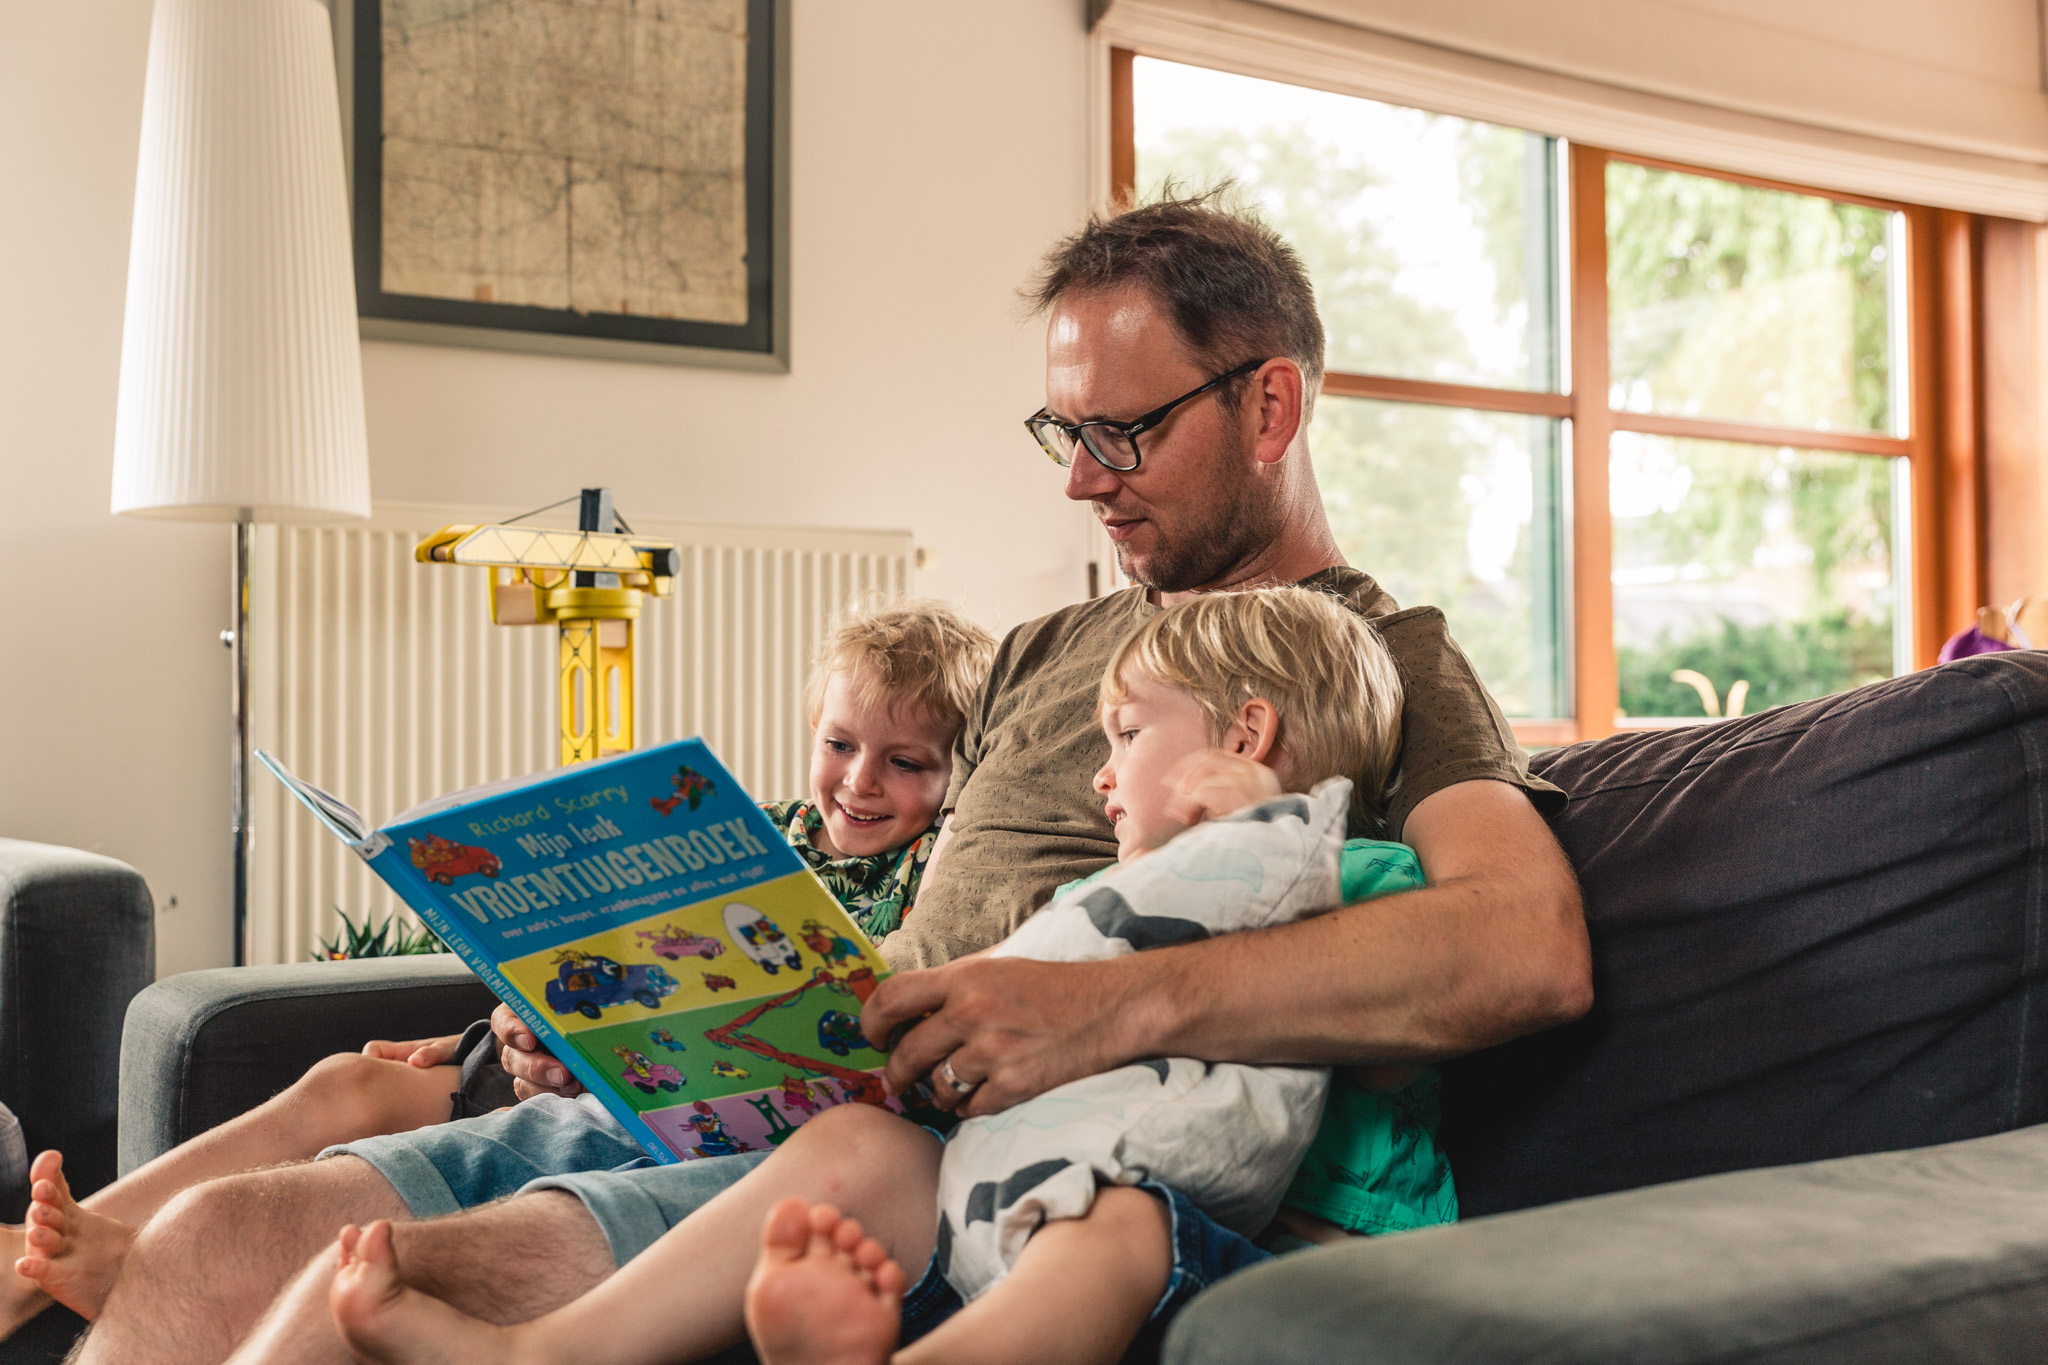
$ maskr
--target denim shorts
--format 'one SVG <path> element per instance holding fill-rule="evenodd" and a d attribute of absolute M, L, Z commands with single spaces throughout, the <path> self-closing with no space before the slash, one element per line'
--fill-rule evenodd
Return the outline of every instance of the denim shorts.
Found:
<path fill-rule="evenodd" d="M 1274 1258 L 1274 1254 L 1214 1221 L 1179 1192 L 1149 1180 L 1136 1186 L 1160 1199 L 1168 1211 L 1173 1261 L 1167 1285 L 1148 1320 L 1147 1333 L 1159 1331 L 1196 1295 L 1229 1275 Z M 921 1278 L 905 1295 L 901 1309 L 901 1344 L 907 1345 L 935 1329 L 965 1305 L 939 1268 L 940 1256 L 936 1251 Z"/>
<path fill-rule="evenodd" d="M 699 1159 L 672 1165 L 658 1166 L 618 1123 L 593 1105 L 547 1095 L 481 1116 L 330 1147 L 318 1156 L 350 1155 L 366 1161 L 388 1181 L 416 1219 L 443 1216 L 518 1193 L 557 1188 L 580 1197 L 604 1233 L 617 1265 L 623 1266 L 675 1224 L 748 1173 L 767 1153 Z"/>

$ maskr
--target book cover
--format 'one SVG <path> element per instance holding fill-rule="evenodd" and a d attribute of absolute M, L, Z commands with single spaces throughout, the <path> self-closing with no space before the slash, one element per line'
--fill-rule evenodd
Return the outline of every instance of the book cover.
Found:
<path fill-rule="evenodd" d="M 885 1103 L 879 1072 L 886 1057 L 868 1045 L 857 1024 L 862 1003 L 889 971 L 871 943 L 702 740 L 687 740 L 439 798 L 375 830 L 341 800 L 297 780 L 267 753 L 259 759 L 386 881 L 659 1161 L 771 1148 L 821 1109 L 847 1102 Z"/>

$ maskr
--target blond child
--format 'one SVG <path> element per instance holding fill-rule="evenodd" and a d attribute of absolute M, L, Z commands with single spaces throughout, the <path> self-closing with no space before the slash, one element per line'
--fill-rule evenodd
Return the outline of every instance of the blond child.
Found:
<path fill-rule="evenodd" d="M 1316 1129 L 1328 1072 L 1318 1068 L 1236 1067 L 1165 1058 L 1065 1085 L 991 1118 L 967 1121 L 941 1153 L 937 1137 L 885 1112 L 839 1110 L 808 1123 L 773 1157 L 593 1292 L 519 1328 L 489 1327 L 400 1284 L 386 1224 L 344 1230 L 331 1300 L 338 1325 L 362 1361 L 579 1361 L 640 1365 L 700 1358 L 731 1345 L 742 1334 L 742 1275 L 731 1248 L 759 1235 L 762 1252 L 744 1289 L 744 1327 L 766 1361 L 1117 1360 L 1149 1319 L 1162 1321 L 1209 1282 L 1269 1255 L 1248 1240 L 1272 1215 Z M 1422 884 L 1412 854 L 1401 845 L 1344 840 L 1347 815 L 1370 826 L 1378 817 L 1398 752 L 1400 691 L 1391 660 L 1369 626 L 1333 599 L 1298 589 L 1207 596 L 1155 617 L 1113 656 L 1101 693 L 1111 756 L 1094 779 L 1120 843 L 1120 869 L 1069 887 L 997 952 L 1086 958 L 1267 923 Z M 829 1204 L 778 1195 L 816 1187 L 806 1163 L 840 1158 L 851 1143 L 892 1178 L 868 1190 L 863 1214 L 879 1238 Z M 1396 1159 L 1441 1166 L 1431 1141 L 1412 1145 Z M 1379 1186 L 1448 1189 L 1447 1171 Z M 1410 1224 L 1440 1220 L 1446 1210 L 1415 1207 Z M 935 1082 L 973 1089 L 941 1066 Z M 926 1267 L 913 1289 L 900 1264 Z"/>
<path fill-rule="evenodd" d="M 204 1180 L 347 1151 L 378 1164 L 416 1214 L 439 1210 L 442 1197 L 466 1202 L 442 1175 L 430 1209 L 419 1207 L 420 1164 L 404 1156 L 429 1143 L 427 1171 L 436 1172 L 503 1143 L 507 1122 L 498 1109 L 512 1100 L 486 1024 L 460 1035 L 408 1042 L 371 1042 L 362 1053 L 326 1057 L 289 1089 L 82 1200 L 72 1199 L 57 1152 L 39 1154 L 32 1168 L 32 1200 L 26 1225 L 0 1230 L 0 1250 L 12 1244 L 15 1274 L 0 1280 L 0 1338 L 55 1300 L 92 1320 L 120 1271 L 138 1228 L 177 1193 Z M 813 735 L 808 798 L 762 804 L 772 820 L 871 937 L 882 938 L 911 910 L 935 838 L 955 739 L 986 678 L 996 641 L 941 602 L 911 601 L 856 607 L 837 622 L 818 648 L 803 704 Z M 520 1115 L 515 1130 L 550 1147 L 554 1164 L 574 1171 L 593 1161 L 612 1168 L 643 1155 L 607 1117 L 554 1101 Z M 473 1187 L 459 1193 L 476 1203 L 493 1196 Z M 530 1166 L 545 1171 L 551 1159 L 543 1152 Z"/>

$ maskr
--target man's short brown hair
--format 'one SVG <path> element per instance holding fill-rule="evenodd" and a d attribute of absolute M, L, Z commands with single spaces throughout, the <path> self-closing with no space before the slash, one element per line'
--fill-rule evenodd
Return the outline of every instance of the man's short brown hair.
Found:
<path fill-rule="evenodd" d="M 1246 701 L 1261 696 L 1275 707 L 1279 726 L 1271 765 L 1291 790 L 1305 791 L 1326 778 L 1341 776 L 1352 779 L 1351 815 L 1354 827 L 1381 834 L 1400 748 L 1403 691 L 1396 665 L 1375 628 L 1331 594 L 1296 586 L 1203 594 L 1150 618 L 1112 654 L 1101 684 L 1101 705 L 1111 707 L 1127 697 L 1127 675 L 1134 670 L 1189 696 L 1202 707 L 1218 740 Z"/>
<path fill-rule="evenodd" d="M 1311 408 L 1323 375 L 1325 336 L 1306 269 L 1294 249 L 1252 211 L 1225 204 L 1232 188 L 1227 182 L 1202 194 L 1180 194 L 1170 184 L 1160 200 L 1111 214 L 1092 214 L 1086 226 L 1050 249 L 1024 296 L 1041 312 L 1067 296 L 1137 286 L 1147 291 L 1169 315 L 1181 337 L 1215 374 L 1257 358 L 1288 357 L 1300 367 L 1304 378 L 1304 419 Z M 1240 382 L 1224 387 L 1223 400 L 1233 408 L 1241 395 Z"/>
<path fill-rule="evenodd" d="M 815 727 L 821 713 L 826 685 L 834 674 L 845 674 L 858 705 L 879 706 L 889 713 L 921 712 L 957 735 L 971 709 L 977 705 L 998 643 L 992 635 L 942 601 L 913 599 L 887 604 L 871 602 L 851 608 L 837 620 L 821 643 L 804 696 L 807 721 Z"/>

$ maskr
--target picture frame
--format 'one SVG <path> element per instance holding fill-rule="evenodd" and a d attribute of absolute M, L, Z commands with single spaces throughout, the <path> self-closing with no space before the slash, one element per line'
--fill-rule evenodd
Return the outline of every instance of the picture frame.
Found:
<path fill-rule="evenodd" d="M 453 297 L 446 285 L 407 292 L 405 268 L 390 270 L 386 224 L 384 22 L 401 0 L 332 0 L 349 177 L 360 332 L 362 337 L 544 354 L 779 372 L 789 369 L 789 0 L 737 0 L 746 13 L 743 110 L 744 184 L 744 263 L 736 266 L 730 239 L 705 274 L 724 283 L 711 302 L 728 315 L 715 319 L 632 311 L 630 298 L 591 306 L 589 284 L 565 275 L 554 292 L 576 295 L 557 304 L 493 300 L 487 285 L 477 286 L 477 297 Z M 635 231 L 661 233 L 658 212 L 635 221 Z M 715 220 L 708 235 L 719 241 Z"/>

